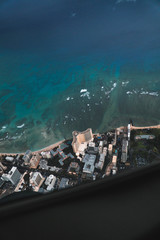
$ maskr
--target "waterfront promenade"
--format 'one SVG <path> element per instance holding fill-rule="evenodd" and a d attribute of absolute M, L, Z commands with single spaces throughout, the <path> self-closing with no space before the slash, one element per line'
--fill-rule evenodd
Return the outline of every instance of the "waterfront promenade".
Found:
<path fill-rule="evenodd" d="M 131 124 L 131 130 L 143 129 L 141 130 L 146 129 L 152 129 L 156 128 L 156 129 L 160 128 L 160 125 L 148 126 L 140 127 L 132 126 Z"/>
<path fill-rule="evenodd" d="M 146 126 L 140 126 L 138 127 L 131 125 L 130 129 L 133 130 L 143 129 L 141 130 L 145 129 L 160 129 L 160 125 Z M 115 129 L 119 130 L 123 130 L 128 127 L 125 126 L 122 126 Z"/>

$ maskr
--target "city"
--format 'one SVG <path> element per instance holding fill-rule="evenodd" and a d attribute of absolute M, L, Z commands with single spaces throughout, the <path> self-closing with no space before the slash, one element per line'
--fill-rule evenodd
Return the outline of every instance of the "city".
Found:
<path fill-rule="evenodd" d="M 58 191 L 62 189 L 97 180 L 102 178 L 111 176 L 136 167 L 142 167 L 160 159 L 160 125 L 147 127 L 135 127 L 131 120 L 127 127 L 120 127 L 102 134 L 93 134 L 91 127 L 82 132 L 74 131 L 72 134 L 74 139 L 65 140 L 57 143 L 57 144 L 35 152 L 28 150 L 24 153 L 18 154 L 0 154 L 0 198 L 4 197 L 15 192 L 26 191 L 33 191 L 41 193 L 47 193 L 51 191 Z"/>

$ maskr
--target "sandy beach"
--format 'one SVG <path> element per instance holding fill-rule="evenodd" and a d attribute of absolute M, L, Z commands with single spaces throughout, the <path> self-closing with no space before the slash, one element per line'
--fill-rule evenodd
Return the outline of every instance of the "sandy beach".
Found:
<path fill-rule="evenodd" d="M 66 140 L 64 139 L 58 142 L 48 146 L 39 150 L 31 152 L 34 154 L 37 154 L 42 152 L 43 151 L 49 151 L 58 146 Z M 24 151 L 23 153 L 0 153 L 0 156 L 9 155 L 16 156 L 18 154 L 24 155 Z"/>

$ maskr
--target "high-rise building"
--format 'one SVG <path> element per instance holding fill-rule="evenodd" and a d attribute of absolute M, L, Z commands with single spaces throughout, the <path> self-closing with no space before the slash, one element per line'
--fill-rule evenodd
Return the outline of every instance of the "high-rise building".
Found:
<path fill-rule="evenodd" d="M 2 179 L 6 181 L 10 181 L 13 185 L 17 185 L 17 184 L 19 181 L 21 177 L 21 173 L 18 171 L 17 167 L 12 167 L 12 168 L 7 174 L 3 174 L 2 177 Z"/>
<path fill-rule="evenodd" d="M 38 191 L 40 187 L 44 181 L 45 179 L 41 174 L 40 172 L 32 172 L 30 176 L 30 183 L 34 191 Z"/>
<path fill-rule="evenodd" d="M 22 159 L 24 160 L 24 164 L 27 165 L 29 165 L 30 160 L 32 156 L 32 152 L 29 150 L 27 150 L 24 155 Z"/>
<path fill-rule="evenodd" d="M 79 151 L 81 144 L 87 143 L 92 140 L 93 136 L 92 130 L 93 129 L 89 128 L 88 129 L 82 132 L 80 132 L 76 131 L 72 132 L 73 137 L 72 146 L 73 150 L 75 153 L 79 152 Z"/>

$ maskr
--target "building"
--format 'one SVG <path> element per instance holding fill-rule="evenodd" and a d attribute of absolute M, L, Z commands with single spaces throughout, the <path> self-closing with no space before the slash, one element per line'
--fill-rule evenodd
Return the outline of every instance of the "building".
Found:
<path fill-rule="evenodd" d="M 0 176 L 0 189 L 3 185 L 4 183 L 4 181 Z"/>
<path fill-rule="evenodd" d="M 30 160 L 30 168 L 36 169 L 38 166 L 41 158 L 42 157 L 38 154 L 35 155 L 34 154 Z"/>
<path fill-rule="evenodd" d="M 67 187 L 68 187 L 69 183 L 69 179 L 65 178 L 62 178 L 59 185 L 59 189 L 63 189 Z"/>
<path fill-rule="evenodd" d="M 81 144 L 82 145 L 85 143 L 89 143 L 93 138 L 92 130 L 93 129 L 89 128 L 88 129 L 82 132 L 80 132 L 76 131 L 72 132 L 73 137 L 72 146 L 74 152 L 78 154 L 79 154 L 80 150 L 82 153 L 82 148 Z M 83 150 L 84 152 L 84 147 Z"/>
<path fill-rule="evenodd" d="M 98 149 L 99 147 L 99 152 L 100 154 L 104 151 L 103 150 L 104 141 L 100 141 L 99 145 Z"/>
<path fill-rule="evenodd" d="M 39 163 L 39 168 L 42 169 L 48 170 L 48 163 L 45 159 L 41 159 Z"/>
<path fill-rule="evenodd" d="M 0 167 L 2 171 L 2 172 L 8 168 L 1 163 L 3 162 L 0 162 Z"/>
<path fill-rule="evenodd" d="M 9 162 L 13 162 L 14 161 L 14 157 L 12 157 L 8 156 L 4 159 Z"/>
<path fill-rule="evenodd" d="M 112 160 L 113 166 L 116 166 L 117 164 L 117 156 L 115 155 L 113 155 Z"/>
<path fill-rule="evenodd" d="M 2 174 L 2 179 L 5 181 L 10 181 L 13 185 L 17 185 L 17 184 L 19 181 L 21 177 L 21 173 L 18 171 L 17 167 L 12 167 L 12 169 L 6 174 Z"/>
<path fill-rule="evenodd" d="M 113 147 L 111 143 L 110 145 L 109 143 L 108 150 L 109 155 L 112 155 L 112 151 Z"/>
<path fill-rule="evenodd" d="M 27 173 L 26 171 L 22 176 L 16 187 L 14 191 L 17 192 L 26 190 L 26 189 L 25 179 L 24 178 Z"/>
<path fill-rule="evenodd" d="M 49 191 L 55 190 L 54 189 L 54 187 L 56 183 L 56 177 L 52 174 L 48 176 L 45 182 L 45 186 L 46 184 L 47 186 L 46 190 Z"/>
<path fill-rule="evenodd" d="M 57 149 L 56 151 L 51 150 L 50 153 L 50 157 L 55 157 L 58 153 Z"/>
<path fill-rule="evenodd" d="M 41 152 L 42 157 L 48 159 L 52 158 L 51 157 L 51 153 L 48 151 L 46 152 Z"/>
<path fill-rule="evenodd" d="M 107 153 L 107 147 L 104 147 L 103 149 L 103 153 L 106 157 Z"/>
<path fill-rule="evenodd" d="M 96 158 L 96 155 L 88 154 L 87 153 L 83 159 L 84 164 L 85 162 L 83 169 L 83 173 L 86 173 L 92 175 L 94 171 L 95 166 L 94 166 Z"/>
<path fill-rule="evenodd" d="M 96 147 L 95 146 L 95 142 L 89 142 L 88 144 L 87 151 L 89 154 L 93 154 L 98 152 L 98 148 Z"/>
<path fill-rule="evenodd" d="M 124 164 L 127 160 L 128 150 L 128 140 L 124 139 L 123 138 L 122 145 L 122 151 L 121 160 Z"/>
<path fill-rule="evenodd" d="M 32 172 L 30 175 L 30 183 L 34 191 L 39 191 L 40 186 L 41 186 L 45 179 L 41 174 L 40 172 Z"/>
<path fill-rule="evenodd" d="M 99 147 L 102 147 L 103 148 L 104 143 L 105 142 L 101 141 L 100 140 Z"/>
<path fill-rule="evenodd" d="M 123 153 L 123 151 L 121 157 L 121 162 L 125 163 L 127 160 L 127 153 Z"/>
<path fill-rule="evenodd" d="M 102 152 L 100 155 L 99 162 L 96 164 L 95 165 L 96 168 L 102 170 L 104 165 L 105 160 L 105 156 Z"/>
<path fill-rule="evenodd" d="M 128 124 L 128 140 L 130 141 L 131 128 L 131 124 Z"/>
<path fill-rule="evenodd" d="M 114 138 L 112 141 L 112 145 L 115 146 L 117 141 L 117 131 L 115 131 Z"/>
<path fill-rule="evenodd" d="M 137 135 L 136 137 L 135 135 L 135 140 L 142 140 L 146 139 L 147 140 L 151 140 L 155 138 L 155 136 L 153 135 Z"/>
<path fill-rule="evenodd" d="M 61 143 L 63 144 L 60 144 L 59 148 L 61 149 L 59 150 L 62 150 L 69 147 L 70 146 L 65 143 Z"/>
<path fill-rule="evenodd" d="M 24 160 L 24 164 L 27 165 L 29 165 L 30 160 L 32 156 L 32 152 L 29 150 L 27 150 L 22 159 Z"/>
<path fill-rule="evenodd" d="M 80 167 L 78 163 L 76 162 L 71 162 L 68 169 L 68 173 L 70 174 L 77 175 L 79 171 Z"/>

